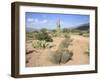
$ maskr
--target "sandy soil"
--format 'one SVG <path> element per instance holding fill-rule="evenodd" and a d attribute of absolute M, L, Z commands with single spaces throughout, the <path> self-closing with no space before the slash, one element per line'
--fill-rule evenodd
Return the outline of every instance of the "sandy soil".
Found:
<path fill-rule="evenodd" d="M 86 50 L 89 42 L 89 39 L 86 37 L 81 36 L 77 35 L 71 35 L 72 40 L 73 38 L 72 45 L 68 47 L 70 48 L 68 49 L 72 50 L 73 53 L 72 60 L 71 60 L 65 64 L 56 64 L 52 63 L 49 59 L 48 53 L 48 49 L 45 49 L 41 50 L 43 49 L 39 50 L 41 49 L 37 50 L 32 48 L 32 46 L 31 42 L 26 44 L 26 48 L 29 50 L 33 50 L 31 53 L 27 54 L 26 55 L 26 63 L 27 61 L 26 66 L 29 67 L 43 66 L 47 66 L 62 65 L 76 65 L 85 64 L 89 64 L 89 56 L 86 54 L 85 53 Z M 56 45 L 52 48 L 50 49 L 53 51 L 57 50 L 58 47 L 61 42 L 64 38 L 55 37 L 54 39 L 53 37 L 53 44 Z"/>
<path fill-rule="evenodd" d="M 82 36 L 76 35 L 72 35 L 74 36 L 71 36 L 73 40 L 72 45 L 73 46 L 68 47 L 73 51 L 73 55 L 72 60 L 71 60 L 67 63 L 66 64 L 74 65 L 75 64 L 89 64 L 89 57 L 86 53 L 85 55 L 85 52 L 88 46 L 89 40 L 90 39 Z"/>

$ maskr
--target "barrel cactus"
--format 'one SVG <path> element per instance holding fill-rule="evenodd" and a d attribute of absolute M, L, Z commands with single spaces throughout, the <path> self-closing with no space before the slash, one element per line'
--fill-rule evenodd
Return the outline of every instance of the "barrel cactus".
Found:
<path fill-rule="evenodd" d="M 65 63 L 69 61 L 71 58 L 72 60 L 73 53 L 71 51 L 67 50 L 65 51 L 63 51 L 62 54 L 61 59 L 61 63 Z"/>
<path fill-rule="evenodd" d="M 58 50 L 54 52 L 55 51 L 50 51 L 49 49 L 49 55 L 48 55 L 51 61 L 56 64 L 65 63 L 69 61 L 71 58 L 72 60 L 73 53 L 68 50 L 62 50 L 64 51 Z"/>

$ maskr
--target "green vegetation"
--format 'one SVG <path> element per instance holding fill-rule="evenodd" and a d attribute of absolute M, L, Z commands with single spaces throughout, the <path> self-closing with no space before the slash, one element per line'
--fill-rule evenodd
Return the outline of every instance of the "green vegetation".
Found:
<path fill-rule="evenodd" d="M 89 33 L 86 32 L 82 35 L 85 37 L 89 37 Z"/>
<path fill-rule="evenodd" d="M 55 52 L 49 51 L 49 57 L 51 61 L 52 62 L 56 64 L 60 64 L 61 60 L 61 52 L 57 51 Z"/>
<path fill-rule="evenodd" d="M 87 55 L 88 53 L 88 57 L 90 55 L 89 52 L 90 54 L 89 49 L 89 45 L 85 52 Z"/>
<path fill-rule="evenodd" d="M 63 51 L 62 52 L 61 62 L 64 63 L 65 63 L 72 59 L 73 53 L 72 52 L 68 50 L 65 50 Z"/>
<path fill-rule="evenodd" d="M 35 37 L 33 33 L 31 32 L 27 32 L 26 35 L 26 40 L 31 40 L 35 39 Z"/>
<path fill-rule="evenodd" d="M 69 35 L 65 35 L 65 39 L 63 40 L 62 41 L 59 46 L 59 49 L 62 49 L 60 50 L 68 48 L 72 41 L 72 40 Z"/>
<path fill-rule="evenodd" d="M 52 36 L 49 36 L 47 30 L 45 29 L 41 29 L 40 32 L 35 35 L 37 40 L 44 40 L 48 42 L 52 42 L 54 40 L 50 37 Z"/>
<path fill-rule="evenodd" d="M 67 39 L 70 39 L 70 35 L 66 33 L 65 35 L 64 33 L 64 37 Z"/>
<path fill-rule="evenodd" d="M 41 40 L 37 40 L 32 43 L 33 48 L 50 48 L 54 45 L 52 45 L 44 40 L 39 41 Z"/>
<path fill-rule="evenodd" d="M 79 32 L 79 35 L 83 35 L 83 33 L 81 32 Z"/>
<path fill-rule="evenodd" d="M 73 54 L 71 51 L 67 50 L 62 50 L 64 51 L 58 50 L 55 52 L 49 51 L 49 56 L 51 61 L 56 64 L 65 63 L 67 62 L 72 58 Z"/>
<path fill-rule="evenodd" d="M 68 47 L 70 44 L 70 40 L 65 39 L 60 43 L 59 48 L 59 49 L 63 49 L 68 48 Z"/>

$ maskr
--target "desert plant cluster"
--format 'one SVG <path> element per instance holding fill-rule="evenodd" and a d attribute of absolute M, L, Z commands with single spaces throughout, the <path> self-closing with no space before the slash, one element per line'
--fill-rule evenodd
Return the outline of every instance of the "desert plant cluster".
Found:
<path fill-rule="evenodd" d="M 44 40 L 35 40 L 32 44 L 33 48 L 51 48 L 53 45 L 48 42 L 47 42 Z"/>

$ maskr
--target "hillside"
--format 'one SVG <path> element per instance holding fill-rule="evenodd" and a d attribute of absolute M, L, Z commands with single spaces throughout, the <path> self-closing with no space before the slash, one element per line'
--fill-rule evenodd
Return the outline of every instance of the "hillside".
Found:
<path fill-rule="evenodd" d="M 88 22 L 87 24 L 85 24 L 81 25 L 74 29 L 83 30 L 88 30 L 90 25 L 89 24 Z"/>

